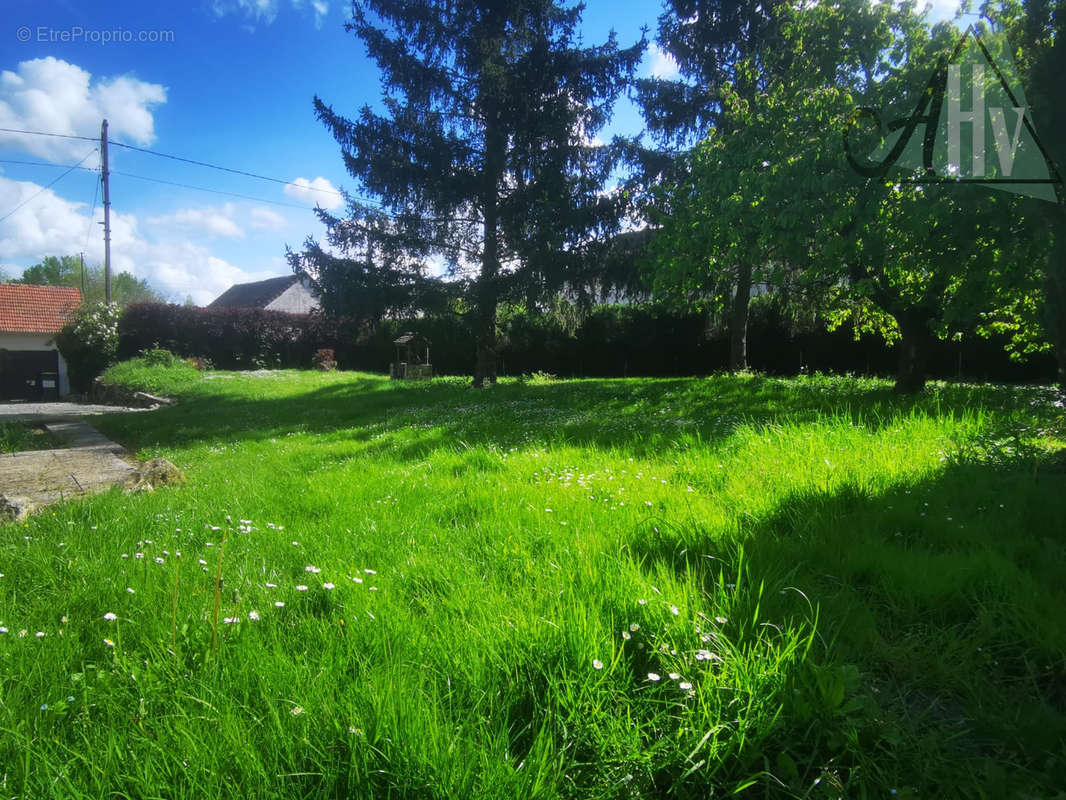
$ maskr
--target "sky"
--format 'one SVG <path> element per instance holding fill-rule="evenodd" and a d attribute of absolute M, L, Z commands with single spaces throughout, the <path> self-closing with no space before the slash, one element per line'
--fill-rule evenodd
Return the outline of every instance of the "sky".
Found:
<path fill-rule="evenodd" d="M 169 300 L 207 304 L 233 284 L 289 274 L 284 248 L 299 249 L 308 234 L 321 239 L 325 230 L 312 211 L 316 203 L 335 211 L 344 203 L 337 189 L 359 190 L 342 163 L 339 146 L 312 112 L 315 94 L 347 117 L 380 98 L 378 74 L 355 36 L 343 30 L 351 5 L 340 0 L 195 0 L 187 4 L 131 2 L 84 3 L 73 0 L 8 0 L 0 33 L 0 128 L 88 137 L 93 141 L 0 132 L 0 271 L 11 279 L 46 256 L 84 253 L 87 264 L 103 263 L 103 243 L 98 144 L 102 119 L 108 119 L 110 141 L 278 179 L 269 182 L 112 145 L 109 152 L 113 271 L 132 272 Z M 661 6 L 658 0 L 587 0 L 581 30 L 586 44 L 600 43 L 614 29 L 621 47 L 637 42 L 645 25 L 652 39 Z M 607 133 L 637 134 L 644 127 L 634 106 L 621 102 Z M 668 78 L 675 70 L 668 57 L 651 45 L 640 72 Z M 958 0 L 934 0 L 931 19 L 952 17 Z"/>

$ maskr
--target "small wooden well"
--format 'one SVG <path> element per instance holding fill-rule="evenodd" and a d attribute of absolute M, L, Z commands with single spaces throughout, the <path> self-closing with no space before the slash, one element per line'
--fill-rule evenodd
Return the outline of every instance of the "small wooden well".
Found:
<path fill-rule="evenodd" d="M 390 364 L 390 375 L 391 379 L 428 380 L 434 376 L 430 361 L 429 350 L 430 341 L 418 333 L 406 332 L 393 341 L 396 347 L 396 360 Z"/>

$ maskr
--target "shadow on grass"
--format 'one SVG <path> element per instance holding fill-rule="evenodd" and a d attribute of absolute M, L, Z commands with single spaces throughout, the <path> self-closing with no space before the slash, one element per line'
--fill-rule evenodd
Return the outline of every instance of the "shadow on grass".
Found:
<path fill-rule="evenodd" d="M 230 387 L 223 380 L 183 397 L 178 405 L 146 415 L 102 418 L 101 427 L 128 447 L 138 449 L 155 445 L 178 447 L 271 439 L 295 433 L 335 434 L 340 438 L 365 442 L 370 452 L 388 452 L 399 459 L 420 459 L 441 447 L 488 447 L 497 449 L 558 443 L 625 450 L 635 455 L 651 455 L 692 443 L 712 444 L 727 439 L 740 424 L 798 424 L 828 417 L 847 419 L 875 431 L 914 414 L 953 416 L 980 409 L 1006 432 L 1020 420 L 1030 424 L 1052 424 L 1063 413 L 1047 402 L 1040 389 L 942 384 L 917 397 L 897 397 L 885 381 L 838 378 L 777 379 L 760 376 L 719 376 L 702 379 L 589 379 L 540 384 L 507 383 L 478 392 L 455 380 L 416 384 L 393 382 L 383 377 L 356 375 L 349 379 L 307 389 L 263 378 L 257 386 L 249 377 Z"/>
<path fill-rule="evenodd" d="M 867 712 L 844 722 L 854 730 L 857 763 L 870 759 L 863 768 L 890 772 L 895 759 L 910 765 L 911 775 L 885 776 L 919 788 L 915 796 L 1052 797 L 1066 782 L 1066 615 L 1066 472 L 1058 466 L 1035 472 L 1026 464 L 996 466 L 955 462 L 930 479 L 901 482 L 879 493 L 851 483 L 830 491 L 802 491 L 789 494 L 766 515 L 743 518 L 735 538 L 702 528 L 696 520 L 677 527 L 651 520 L 634 531 L 627 546 L 648 572 L 663 567 L 695 578 L 712 594 L 721 581 L 735 580 L 737 562 L 769 587 L 759 603 L 763 618 L 784 620 L 797 612 L 796 587 L 818 608 L 820 637 L 833 664 L 856 664 L 861 681 L 850 690 Z"/>

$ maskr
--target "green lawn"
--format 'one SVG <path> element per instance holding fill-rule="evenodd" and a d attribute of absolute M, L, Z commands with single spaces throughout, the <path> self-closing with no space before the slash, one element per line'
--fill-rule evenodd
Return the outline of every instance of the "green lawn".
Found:
<path fill-rule="evenodd" d="M 0 794 L 25 798 L 652 798 L 763 797 L 1063 798 L 1066 785 L 1066 473 L 1063 469 L 1064 410 L 1048 389 L 934 385 L 919 399 L 897 399 L 884 381 L 818 377 L 784 380 L 750 376 L 665 380 L 514 381 L 477 393 L 456 378 L 406 385 L 368 374 L 153 372 L 125 365 L 122 380 L 181 397 L 171 409 L 103 418 L 100 429 L 145 457 L 165 456 L 186 473 L 187 486 L 138 495 L 109 494 L 60 506 L 0 534 Z"/>
<path fill-rule="evenodd" d="M 1 422 L 0 427 L 0 454 L 5 454 L 30 450 L 48 449 L 60 446 L 58 438 L 46 431 L 21 422 Z"/>

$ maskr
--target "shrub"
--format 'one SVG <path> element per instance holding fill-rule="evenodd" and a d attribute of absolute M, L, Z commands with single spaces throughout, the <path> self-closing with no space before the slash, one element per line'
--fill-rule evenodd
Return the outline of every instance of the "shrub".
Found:
<path fill-rule="evenodd" d="M 67 363 L 71 385 L 75 392 L 84 393 L 88 391 L 94 378 L 116 359 L 119 339 L 118 324 L 121 313 L 119 306 L 113 303 L 98 302 L 84 305 L 75 312 L 61 330 L 57 333 L 54 342 Z"/>
<path fill-rule="evenodd" d="M 151 361 L 142 355 L 128 360 L 118 362 L 107 369 L 101 377 L 102 391 L 106 392 L 109 386 L 120 386 L 153 394 L 175 395 L 181 394 L 202 381 L 201 372 L 186 360 L 175 357 L 172 363 L 166 364 Z"/>
<path fill-rule="evenodd" d="M 335 369 L 337 365 L 334 355 L 334 350 L 330 348 L 322 348 L 317 350 L 312 358 L 312 364 L 314 368 L 323 371 L 330 371 Z"/>
<path fill-rule="evenodd" d="M 213 365 L 210 359 L 196 356 L 192 356 L 185 359 L 186 364 L 200 371 L 205 371 L 211 369 Z"/>
<path fill-rule="evenodd" d="M 194 357 L 221 369 L 249 369 L 287 367 L 306 367 L 317 349 L 333 348 L 336 360 L 342 363 L 355 346 L 358 328 L 353 321 L 326 317 L 320 314 L 300 315 L 246 308 L 195 308 L 157 303 L 144 303 L 128 306 L 119 324 L 119 355 L 129 358 L 146 349 L 161 347 L 183 357 Z"/>
<path fill-rule="evenodd" d="M 163 366 L 167 367 L 172 366 L 181 359 L 169 350 L 159 347 L 157 342 L 154 347 L 142 350 L 139 355 L 148 365 L 155 366 Z"/>

